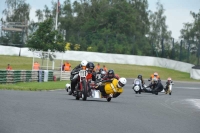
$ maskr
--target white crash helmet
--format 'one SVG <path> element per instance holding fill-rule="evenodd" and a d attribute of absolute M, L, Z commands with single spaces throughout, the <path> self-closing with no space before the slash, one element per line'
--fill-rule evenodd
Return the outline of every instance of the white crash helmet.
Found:
<path fill-rule="evenodd" d="M 105 71 L 101 71 L 101 78 L 103 78 L 106 74 L 106 72 Z"/>
<path fill-rule="evenodd" d="M 170 77 L 169 76 L 167 80 L 170 81 L 173 79 Z"/>
<path fill-rule="evenodd" d="M 120 88 L 124 86 L 125 86 L 125 85 L 127 82 L 126 78 L 122 77 L 121 77 L 118 82 L 117 86 Z"/>
<path fill-rule="evenodd" d="M 100 73 L 105 75 L 106 73 L 106 71 L 100 71 L 102 72 Z"/>
<path fill-rule="evenodd" d="M 82 67 L 85 66 L 85 68 L 88 62 L 86 60 L 82 60 L 84 61 L 81 61 L 81 65 Z"/>
<path fill-rule="evenodd" d="M 158 73 L 156 72 L 155 71 L 154 76 L 158 76 Z"/>

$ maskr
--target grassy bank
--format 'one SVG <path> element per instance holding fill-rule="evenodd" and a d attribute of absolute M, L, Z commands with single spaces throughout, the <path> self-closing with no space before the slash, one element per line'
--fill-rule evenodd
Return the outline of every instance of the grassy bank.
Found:
<path fill-rule="evenodd" d="M 70 81 L 55 81 L 57 82 L 51 81 L 53 82 L 25 82 L 13 84 L 0 84 L 0 89 L 13 90 L 17 90 L 32 91 L 37 91 L 48 90 L 63 89 L 65 88 L 65 84 Z"/>
<path fill-rule="evenodd" d="M 190 74 L 188 73 L 177 71 L 175 70 L 158 67 L 150 66 L 142 66 L 134 65 L 122 64 L 104 63 L 100 63 L 101 66 L 106 65 L 107 68 L 115 70 L 115 74 L 116 73 L 122 77 L 131 78 L 137 77 L 138 74 L 142 74 L 145 79 L 149 78 L 152 73 L 154 72 L 158 72 L 161 78 L 161 79 L 165 80 L 169 77 L 172 77 L 173 80 L 184 81 L 200 81 L 198 80 L 190 79 Z M 65 87 L 66 81 L 63 81 L 59 82 L 47 82 L 39 83 L 35 82 L 31 83 L 32 82 L 26 83 L 19 83 L 11 85 L 9 84 L 3 85 L 5 84 L 0 84 L 0 88 L 14 89 L 23 90 L 43 90 L 60 89 Z M 7 66 L 7 64 L 11 64 L 13 70 L 31 70 L 33 59 L 28 57 L 10 56 L 4 56 L 0 55 L 0 61 L 1 61 L 0 65 L 0 69 L 5 69 Z M 61 64 L 61 60 L 55 60 L 55 69 L 60 69 L 58 68 Z M 79 61 L 68 61 L 72 64 L 72 68 L 79 64 L 81 62 Z M 35 59 L 41 64 L 42 64 L 41 59 Z M 94 61 L 95 65 L 98 63 Z M 46 63 L 44 62 L 43 62 L 44 65 Z M 51 64 L 51 62 L 48 63 Z"/>
<path fill-rule="evenodd" d="M 115 72 L 121 76 L 128 77 L 126 78 L 131 78 L 135 77 L 139 74 L 142 74 L 144 78 L 149 78 L 149 77 L 154 71 L 158 72 L 161 77 L 161 79 L 167 79 L 167 77 L 171 77 L 175 80 L 186 81 L 198 81 L 196 80 L 190 79 L 190 74 L 188 73 L 177 71 L 175 70 L 158 67 L 150 66 L 142 66 L 134 65 L 122 64 L 104 63 L 100 63 L 101 66 L 106 65 L 107 68 L 115 70 Z M 7 64 L 11 64 L 13 70 L 31 70 L 32 62 L 33 62 L 32 58 L 27 57 L 11 56 L 4 56 L 0 55 L 0 61 L 1 61 L 0 65 L 0 69 L 5 69 L 7 66 Z M 81 62 L 79 61 L 68 61 L 71 63 L 72 67 L 72 68 L 79 64 Z M 56 60 L 55 63 L 55 68 L 59 70 L 58 66 L 59 67 L 61 63 L 61 60 Z M 42 64 L 41 59 L 34 59 L 37 61 L 41 64 Z M 43 63 L 44 64 L 46 65 L 46 62 Z M 51 65 L 51 62 L 48 63 Z M 94 62 L 95 64 L 96 66 L 96 62 Z"/>

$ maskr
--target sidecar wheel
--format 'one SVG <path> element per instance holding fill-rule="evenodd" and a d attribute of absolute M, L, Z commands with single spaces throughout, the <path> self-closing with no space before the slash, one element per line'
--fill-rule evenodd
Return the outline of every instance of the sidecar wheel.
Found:
<path fill-rule="evenodd" d="M 107 97 L 107 102 L 110 102 L 111 101 L 111 97 L 109 97 L 108 99 Z"/>

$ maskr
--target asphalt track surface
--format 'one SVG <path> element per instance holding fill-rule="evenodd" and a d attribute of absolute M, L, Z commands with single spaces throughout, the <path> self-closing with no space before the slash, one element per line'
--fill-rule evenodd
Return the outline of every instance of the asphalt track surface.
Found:
<path fill-rule="evenodd" d="M 128 83 L 125 87 L 124 93 L 117 98 L 111 100 L 111 102 L 107 102 L 106 99 L 96 99 L 88 98 L 87 101 L 77 100 L 72 96 L 69 96 L 65 90 L 48 91 L 35 92 L 27 91 L 0 90 L 0 133 L 200 133 L 200 83 L 193 83 L 175 82 L 172 95 L 166 95 L 162 93 L 155 95 L 149 93 L 135 94 L 131 87 L 131 80 L 128 80 Z"/>

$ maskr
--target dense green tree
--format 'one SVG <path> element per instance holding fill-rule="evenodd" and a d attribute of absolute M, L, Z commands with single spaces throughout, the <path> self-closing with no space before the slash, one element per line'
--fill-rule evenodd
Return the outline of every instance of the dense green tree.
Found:
<path fill-rule="evenodd" d="M 150 42 L 155 45 L 154 46 L 157 51 L 161 51 L 163 52 L 165 47 L 169 45 L 170 44 L 172 39 L 171 35 L 171 31 L 168 31 L 167 28 L 168 28 L 166 24 L 166 16 L 164 14 L 165 9 L 164 9 L 163 5 L 159 2 L 157 2 L 157 12 L 156 10 L 153 14 L 153 12 L 151 12 L 149 17 L 150 23 L 150 30 L 149 34 Z"/>
<path fill-rule="evenodd" d="M 66 39 L 70 40 L 71 37 L 76 36 L 78 43 L 81 43 L 81 50 L 85 50 L 88 46 L 93 45 L 91 46 L 99 51 L 97 52 L 108 52 L 117 53 L 116 48 L 120 45 L 126 45 L 123 47 L 127 48 L 126 53 L 132 54 L 132 50 L 130 50 L 134 45 L 136 49 L 137 42 L 142 43 L 145 34 L 148 30 L 148 15 L 147 11 L 148 5 L 146 0 L 141 1 L 135 0 L 136 1 L 114 0 L 111 1 L 107 0 L 84 0 L 86 1 L 74 2 L 71 7 L 70 1 L 65 1 L 62 10 L 62 16 L 60 19 L 61 24 L 61 28 L 64 28 L 67 32 Z M 121 37 L 126 36 L 125 40 L 121 41 Z M 103 44 L 97 42 L 103 40 L 104 44 Z M 137 38 L 134 43 L 132 38 Z M 97 46 L 101 44 L 103 46 Z M 114 50 L 109 50 L 111 48 Z"/>
<path fill-rule="evenodd" d="M 7 8 L 3 10 L 3 15 L 5 16 L 5 20 L 3 20 L 3 24 L 6 25 L 12 26 L 14 28 L 21 28 L 23 29 L 23 33 L 6 31 L 3 34 L 2 32 L 3 37 L 1 38 L 4 38 L 2 43 L 6 44 L 7 43 L 16 44 L 20 44 L 20 46 L 22 46 L 24 38 L 23 34 L 28 35 L 28 28 L 20 26 L 18 25 L 24 24 L 22 25 L 27 25 L 29 20 L 30 9 L 30 5 L 23 0 L 5 0 L 5 2 L 7 6 Z M 13 22 L 17 22 L 18 23 L 13 23 Z"/>
<path fill-rule="evenodd" d="M 44 18 L 43 11 L 39 9 L 35 11 L 36 15 L 37 19 L 38 17 L 38 22 L 43 22 Z"/>
<path fill-rule="evenodd" d="M 27 46 L 33 51 L 36 50 L 40 51 L 38 50 L 46 51 L 51 50 L 52 52 L 57 51 L 64 52 L 65 50 L 65 43 L 62 36 L 55 30 L 54 29 L 54 25 L 53 20 L 54 19 L 50 18 L 39 24 L 39 28 L 31 35 L 30 34 L 29 38 L 27 42 Z"/>
<path fill-rule="evenodd" d="M 30 7 L 31 6 L 24 1 L 26 0 L 6 0 L 5 2 L 7 6 L 7 8 L 3 10 L 3 13 L 6 17 L 6 21 L 9 22 L 27 22 L 29 19 Z"/>
<path fill-rule="evenodd" d="M 196 13 L 191 11 L 190 13 L 192 16 L 194 20 L 192 23 L 188 23 L 188 22 L 183 25 L 183 29 L 181 29 L 181 38 L 185 41 L 187 42 L 185 48 L 188 51 L 185 53 L 188 53 L 186 58 L 189 63 L 189 61 L 190 60 L 191 63 L 192 63 L 200 65 L 199 63 L 200 61 L 199 59 L 200 55 L 200 11 L 199 9 L 199 13 Z M 198 57 L 194 60 L 194 56 Z M 191 60 L 189 59 L 192 58 L 193 58 L 193 60 Z M 191 54 L 191 57 L 190 56 Z"/>
<path fill-rule="evenodd" d="M 154 13 L 148 9 L 148 0 L 83 0 L 75 1 L 65 0 L 61 5 L 61 9 L 58 15 L 58 30 L 54 31 L 55 27 L 56 11 L 57 1 L 52 3 L 51 9 L 45 5 L 43 9 L 38 9 L 36 12 L 36 17 L 38 18 L 38 22 L 30 22 L 29 27 L 30 37 L 28 42 L 34 44 L 35 51 L 40 48 L 45 51 L 49 49 L 60 50 L 52 48 L 54 42 L 59 40 L 60 34 L 63 34 L 65 40 L 65 44 L 70 43 L 70 49 L 75 50 L 101 52 L 112 53 L 127 54 L 151 56 L 158 56 L 176 59 L 179 60 L 180 50 L 180 42 L 176 42 L 173 44 L 171 33 L 168 29 L 166 22 L 165 10 L 163 6 L 160 2 L 157 2 L 157 9 Z M 198 14 L 191 12 L 191 13 L 195 20 L 194 23 L 186 23 L 181 31 L 182 37 L 185 40 L 182 44 L 182 52 L 183 60 L 186 60 L 188 52 L 188 46 L 189 42 L 192 42 L 191 47 L 195 45 L 196 50 L 198 46 L 194 40 L 199 37 L 198 24 Z M 49 42 L 45 40 L 47 38 L 39 37 L 41 34 L 47 36 L 43 33 L 44 23 L 51 18 L 52 20 L 50 31 L 55 34 L 50 34 L 52 38 Z M 14 0 L 7 0 L 13 10 L 16 8 Z M 41 43 L 32 43 L 35 41 L 29 41 L 37 35 L 36 42 L 43 42 Z M 56 33 L 58 39 L 53 41 L 53 37 Z M 16 37 L 21 35 L 19 34 L 13 37 L 13 40 L 17 41 Z M 191 53 L 191 56 L 195 52 L 194 48 Z M 14 18 L 21 18 L 20 15 Z M 48 43 L 47 48 L 44 43 Z M 5 13 L 10 14 L 6 10 Z M 5 37 L 3 41 L 7 41 Z M 63 40 L 59 42 L 63 43 Z"/>

